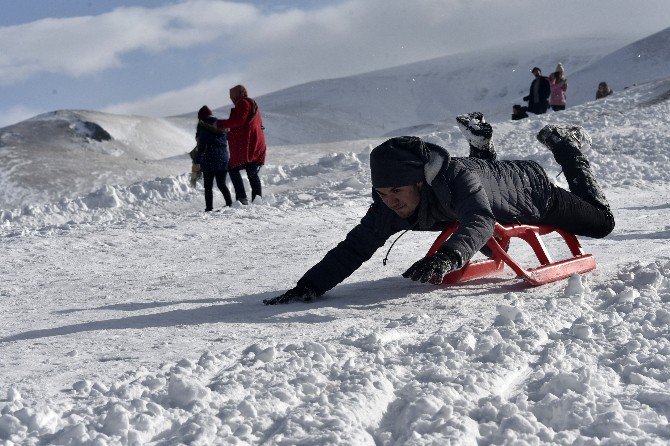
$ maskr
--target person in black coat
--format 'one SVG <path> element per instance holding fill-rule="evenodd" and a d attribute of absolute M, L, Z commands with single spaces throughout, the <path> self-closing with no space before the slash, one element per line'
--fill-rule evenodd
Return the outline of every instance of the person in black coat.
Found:
<path fill-rule="evenodd" d="M 604 98 L 612 94 L 613 92 L 606 82 L 605 83 L 604 81 L 599 83 L 597 91 L 595 96 L 596 100 Z"/>
<path fill-rule="evenodd" d="M 538 67 L 534 67 L 531 71 L 535 78 L 532 82 L 530 88 L 529 94 L 522 99 L 528 102 L 527 111 L 536 114 L 542 114 L 546 113 L 549 107 L 549 99 L 551 92 L 551 86 L 547 77 L 542 76 L 541 69 Z"/>
<path fill-rule="evenodd" d="M 217 121 L 216 117 L 212 116 L 212 111 L 205 105 L 198 111 L 198 125 L 196 130 L 197 152 L 194 157 L 194 163 L 197 170 L 202 171 L 206 205 L 205 212 L 209 212 L 213 210 L 213 185 L 215 178 L 217 186 L 222 193 L 227 206 L 232 206 L 232 200 L 231 194 L 226 184 L 227 171 L 230 157 L 227 140 L 226 133 L 217 129 L 214 125 Z"/>
<path fill-rule="evenodd" d="M 326 292 L 349 276 L 394 234 L 402 230 L 441 231 L 448 225 L 458 222 L 460 227 L 432 256 L 419 259 L 402 276 L 412 280 L 439 284 L 447 273 L 462 267 L 482 248 L 492 235 L 496 221 L 502 224 L 541 224 L 559 228 L 574 234 L 597 238 L 605 237 L 613 230 L 615 222 L 608 203 L 580 149 L 590 144 L 590 136 L 580 127 L 547 125 L 537 134 L 538 140 L 549 148 L 565 174 L 570 192 L 551 183 L 542 167 L 534 161 L 498 161 L 494 146 L 491 140 L 492 130 L 480 112 L 457 117 L 460 127 L 470 144 L 470 158 L 451 157 L 446 149 L 413 136 L 393 137 L 372 150 L 370 156 L 373 203 L 358 225 L 351 230 L 345 239 L 327 253 L 323 259 L 305 273 L 294 288 L 263 303 L 270 305 L 298 300 L 309 300 Z"/>

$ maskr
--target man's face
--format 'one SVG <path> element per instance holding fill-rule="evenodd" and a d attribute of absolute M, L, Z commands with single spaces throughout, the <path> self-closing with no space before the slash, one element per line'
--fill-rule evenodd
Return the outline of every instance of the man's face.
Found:
<path fill-rule="evenodd" d="M 399 187 L 376 188 L 376 191 L 386 206 L 387 206 L 402 218 L 409 218 L 415 211 L 419 204 L 421 196 L 421 190 L 423 186 L 423 182 Z"/>
<path fill-rule="evenodd" d="M 532 72 L 532 73 L 536 78 L 541 76 L 541 72 L 539 70 L 535 70 L 533 71 Z"/>

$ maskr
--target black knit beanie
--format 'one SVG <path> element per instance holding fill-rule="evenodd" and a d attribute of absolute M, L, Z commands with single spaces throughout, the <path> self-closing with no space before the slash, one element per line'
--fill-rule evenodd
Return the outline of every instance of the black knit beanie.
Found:
<path fill-rule="evenodd" d="M 370 154 L 370 164 L 372 184 L 373 188 L 394 187 L 399 187 L 417 183 L 424 180 L 424 165 L 430 160 L 430 152 L 423 141 L 419 137 L 409 136 L 391 138 L 373 149 Z"/>
<path fill-rule="evenodd" d="M 213 114 L 209 107 L 206 104 L 199 109 L 198 114 L 198 118 L 199 120 L 203 120 L 210 116 Z"/>

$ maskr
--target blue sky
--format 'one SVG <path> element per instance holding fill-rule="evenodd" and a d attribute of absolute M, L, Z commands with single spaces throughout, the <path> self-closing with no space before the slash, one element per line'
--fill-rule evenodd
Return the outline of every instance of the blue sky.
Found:
<path fill-rule="evenodd" d="M 228 103 L 228 88 L 243 82 L 255 96 L 308 81 L 354 74 L 459 52 L 530 39 L 550 39 L 558 35 L 585 36 L 630 36 L 631 40 L 659 31 L 670 24 L 670 3 L 666 0 L 504 0 L 337 0 L 262 0 L 233 2 L 221 0 L 154 0 L 150 1 L 74 0 L 0 0 L 0 127 L 55 109 L 93 109 L 117 113 L 165 116 L 193 111 L 205 103 L 217 108 Z"/>

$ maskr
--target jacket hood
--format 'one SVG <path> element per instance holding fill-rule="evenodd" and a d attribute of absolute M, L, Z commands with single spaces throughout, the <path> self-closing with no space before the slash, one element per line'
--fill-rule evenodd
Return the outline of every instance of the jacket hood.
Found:
<path fill-rule="evenodd" d="M 433 181 L 443 166 L 448 165 L 451 159 L 449 152 L 444 148 L 432 143 L 425 143 L 430 153 L 429 160 L 424 166 L 424 175 L 427 183 L 431 185 Z"/>

